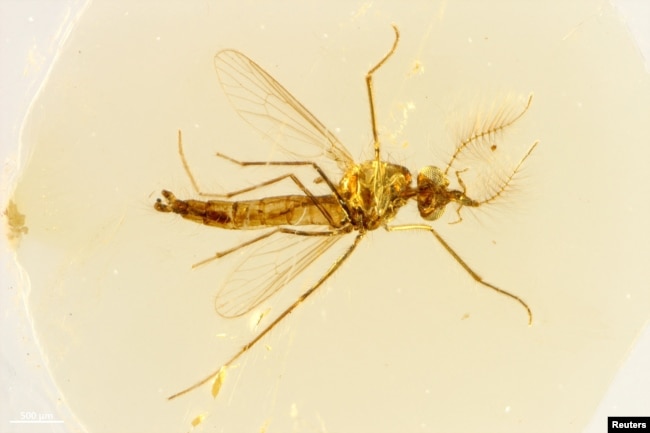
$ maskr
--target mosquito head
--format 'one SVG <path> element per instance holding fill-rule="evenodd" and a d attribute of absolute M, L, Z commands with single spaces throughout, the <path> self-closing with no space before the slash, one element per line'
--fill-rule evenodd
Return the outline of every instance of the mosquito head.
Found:
<path fill-rule="evenodd" d="M 417 193 L 418 209 L 420 214 L 425 220 L 432 221 L 441 217 L 444 212 L 446 206 L 451 202 L 459 203 L 459 209 L 463 206 L 468 206 L 475 207 L 480 204 L 465 195 L 464 185 L 459 178 L 459 181 L 463 187 L 463 191 L 449 189 L 449 180 L 443 171 L 437 167 L 431 166 L 425 166 L 419 171 L 417 179 Z"/>
<path fill-rule="evenodd" d="M 432 221 L 438 219 L 444 212 L 445 207 L 449 203 L 448 192 L 449 181 L 443 171 L 437 167 L 431 166 L 425 166 L 419 171 L 417 179 L 417 193 L 418 208 L 420 215 L 426 220 Z"/>

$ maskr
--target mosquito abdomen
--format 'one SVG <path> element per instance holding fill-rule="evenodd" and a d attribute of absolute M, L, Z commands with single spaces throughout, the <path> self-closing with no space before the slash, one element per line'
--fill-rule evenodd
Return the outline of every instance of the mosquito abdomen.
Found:
<path fill-rule="evenodd" d="M 334 196 L 326 196 L 310 197 L 297 195 L 270 197 L 257 200 L 238 201 L 216 200 L 179 200 L 170 192 L 163 189 L 162 194 L 167 204 L 160 199 L 155 204 L 155 209 L 162 212 L 171 212 L 176 213 L 189 220 L 206 225 L 229 229 L 249 229 L 273 227 L 284 225 L 322 225 L 331 226 L 331 220 L 337 226 L 342 225 L 346 219 L 346 215 Z"/>

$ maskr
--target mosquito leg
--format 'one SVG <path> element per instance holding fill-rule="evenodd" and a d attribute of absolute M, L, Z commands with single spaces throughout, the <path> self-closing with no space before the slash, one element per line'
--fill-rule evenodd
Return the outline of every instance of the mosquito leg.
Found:
<path fill-rule="evenodd" d="M 346 228 L 327 231 L 309 231 L 284 228 L 277 228 L 262 235 L 247 241 L 229 249 L 215 253 L 214 255 L 210 257 L 192 265 L 192 268 L 196 268 L 203 265 L 232 253 L 236 251 L 258 242 L 278 233 L 289 234 L 299 236 L 333 236 L 345 233 L 350 230 Z"/>
<path fill-rule="evenodd" d="M 218 199 L 229 199 L 241 194 L 260 189 L 281 182 L 282 180 L 289 179 L 293 181 L 301 190 L 301 191 L 305 192 L 306 188 L 293 174 L 286 174 L 277 177 L 252 186 L 239 190 L 225 193 L 221 194 L 215 193 L 209 193 L 199 190 L 195 192 L 202 197 Z M 308 196 L 312 193 L 306 193 Z"/>
<path fill-rule="evenodd" d="M 277 183 L 287 178 L 291 178 L 304 192 L 306 188 L 291 174 L 284 175 L 244 189 L 224 194 L 210 193 L 203 191 L 199 186 L 190 168 L 185 156 L 182 141 L 182 134 L 180 130 L 178 132 L 178 150 L 181 161 L 185 171 L 189 178 L 193 187 L 197 194 L 203 197 L 227 199 L 237 195 Z M 239 164 L 237 161 L 219 154 L 218 155 L 228 160 Z"/>
<path fill-rule="evenodd" d="M 178 152 L 184 169 L 189 178 L 194 189 L 198 194 L 202 195 L 204 194 L 199 187 L 197 181 L 192 173 L 188 163 L 185 156 L 182 143 L 182 135 L 181 130 L 178 130 Z"/>
<path fill-rule="evenodd" d="M 432 227 L 424 224 L 414 224 L 410 225 L 388 226 L 385 227 L 387 231 L 420 230 L 425 230 L 430 232 L 441 244 L 445 249 L 465 270 L 475 281 L 501 294 L 513 299 L 522 305 L 526 311 L 528 316 L 528 322 L 529 326 L 532 325 L 533 316 L 530 308 L 521 298 L 511 293 L 501 289 L 483 280 L 452 248 Z"/>
<path fill-rule="evenodd" d="M 337 189 L 332 182 L 319 165 L 313 162 L 309 161 L 240 161 L 221 153 L 215 155 L 243 167 L 252 166 L 309 166 L 313 168 L 326 183 L 338 201 L 342 208 L 347 214 L 347 205 L 340 195 Z M 293 174 L 289 174 L 284 177 L 281 177 L 269 182 L 268 184 L 261 184 L 261 186 L 265 186 L 275 181 L 279 181 L 288 176 L 312 201 L 325 217 L 327 218 L 330 225 L 335 225 L 334 221 L 307 187 Z M 234 193 L 230 193 L 226 199 L 238 194 L 249 191 L 259 186 L 256 186 L 238 191 Z"/>
<path fill-rule="evenodd" d="M 242 167 L 253 166 L 281 166 L 285 167 L 298 166 L 311 166 L 325 182 L 335 196 L 340 199 L 337 188 L 318 164 L 310 161 L 240 161 L 221 153 L 217 153 L 216 156 L 227 160 Z M 296 179 L 292 179 L 301 189 L 306 188 Z"/>
<path fill-rule="evenodd" d="M 395 33 L 395 39 L 391 48 L 387 54 L 372 68 L 368 72 L 365 79 L 368 93 L 372 127 L 374 146 L 375 161 L 380 161 L 380 146 L 377 129 L 374 102 L 373 81 L 373 75 L 392 55 L 395 51 L 397 47 L 400 35 L 397 26 L 393 24 L 393 28 Z"/>
<path fill-rule="evenodd" d="M 181 161 L 195 191 L 202 197 L 228 199 L 240 194 L 248 192 L 268 186 L 279 182 L 287 178 L 292 180 L 306 196 L 310 198 L 315 205 L 325 217 L 331 225 L 336 225 L 331 217 L 311 191 L 292 173 L 281 176 L 244 189 L 228 193 L 222 194 L 207 193 L 201 190 L 190 168 L 185 156 L 183 148 L 181 131 L 179 129 L 178 134 L 178 150 Z M 217 156 L 225 159 L 241 166 L 265 165 L 282 166 L 309 166 L 313 167 L 327 184 L 339 202 L 343 210 L 347 212 L 347 208 L 345 202 L 340 196 L 335 186 L 320 167 L 315 163 L 307 161 L 283 162 L 242 162 L 217 152 Z"/>
<path fill-rule="evenodd" d="M 263 330 L 254 338 L 246 344 L 225 363 L 220 368 L 213 372 L 205 378 L 191 386 L 169 397 L 168 400 L 172 400 L 185 394 L 203 385 L 216 377 L 222 369 L 226 369 L 232 365 L 237 359 L 249 350 L 264 337 L 320 287 L 345 261 L 352 253 L 365 235 L 365 232 L 359 232 L 356 237 L 352 245 L 339 257 L 335 261 L 324 275 L 285 310 Z"/>

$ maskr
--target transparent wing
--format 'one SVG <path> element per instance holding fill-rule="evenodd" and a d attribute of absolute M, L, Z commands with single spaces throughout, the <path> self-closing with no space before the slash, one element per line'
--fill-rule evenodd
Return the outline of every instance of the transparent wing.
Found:
<path fill-rule="evenodd" d="M 242 118 L 292 157 L 305 161 L 312 161 L 320 164 L 324 159 L 335 162 L 339 170 L 343 172 L 354 162 L 350 154 L 330 131 L 280 84 L 260 66 L 243 54 L 234 50 L 225 50 L 216 54 L 214 61 L 217 74 L 223 90 L 238 113 Z"/>
<path fill-rule="evenodd" d="M 297 277 L 301 273 L 345 235 L 331 234 L 321 236 L 304 236 L 282 233 L 277 233 L 255 245 L 251 246 L 249 254 L 231 273 L 216 296 L 215 307 L 218 313 L 225 318 L 232 318 L 244 315 L 259 305 Z"/>

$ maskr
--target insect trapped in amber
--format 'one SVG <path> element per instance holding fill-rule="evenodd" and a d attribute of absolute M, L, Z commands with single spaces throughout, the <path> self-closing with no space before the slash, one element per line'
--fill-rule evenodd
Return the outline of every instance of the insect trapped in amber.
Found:
<path fill-rule="evenodd" d="M 174 213 L 197 223 L 233 230 L 259 230 L 250 240 L 209 257 L 194 266 L 203 265 L 244 248 L 253 249 L 217 291 L 216 311 L 225 318 L 239 317 L 250 312 L 289 283 L 329 249 L 343 239 L 351 239 L 322 276 L 224 364 L 204 379 L 170 397 L 176 398 L 216 378 L 220 386 L 225 370 L 262 339 L 315 291 L 343 265 L 369 231 L 381 228 L 388 231 L 417 230 L 430 233 L 476 282 L 517 303 L 523 308 L 528 323 L 532 324 L 533 314 L 525 301 L 518 296 L 486 281 L 427 223 L 439 219 L 449 204 L 460 222 L 462 208 L 488 205 L 502 197 L 537 144 L 533 143 L 508 171 L 497 170 L 477 196 L 467 189 L 464 177 L 469 169 L 456 165 L 463 154 L 495 153 L 498 148 L 496 142 L 502 132 L 522 117 L 530 107 L 532 95 L 517 108 L 501 107 L 488 116 L 479 117 L 468 129 L 445 167 L 425 166 L 414 177 L 407 168 L 382 160 L 381 145 L 378 137 L 373 86 L 374 75 L 396 50 L 399 39 L 398 29 L 394 26 L 395 38 L 392 48 L 366 75 L 374 148 L 374 159 L 356 163 L 348 151 L 325 126 L 259 65 L 237 50 L 225 50 L 216 54 L 214 61 L 218 77 L 224 92 L 240 116 L 252 126 L 275 143 L 288 157 L 286 161 L 241 161 L 223 154 L 216 155 L 244 168 L 251 166 L 274 166 L 283 170 L 283 174 L 256 185 L 226 194 L 212 194 L 201 189 L 185 157 L 180 130 L 178 134 L 178 150 L 184 168 L 195 191 L 201 199 L 180 199 L 166 189 L 154 205 L 157 211 Z M 328 194 L 316 194 L 291 171 L 300 166 L 313 170 L 316 178 L 327 185 Z M 399 210 L 414 201 L 424 222 L 401 225 L 390 224 Z M 297 194 L 265 197 L 264 189 L 287 179 L 295 184 Z M 238 200 L 240 194 L 258 192 L 261 198 L 250 200 Z M 337 178 L 324 168 L 333 165 L 339 171 Z M 458 189 L 450 188 L 450 178 L 457 180 Z"/>

